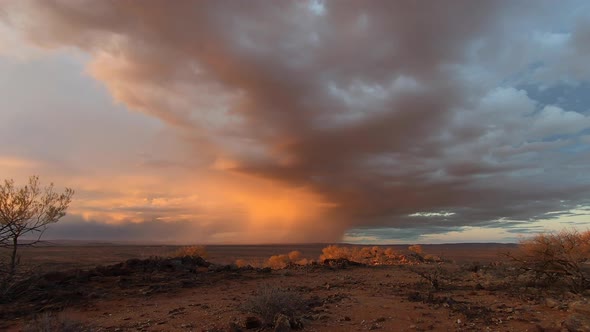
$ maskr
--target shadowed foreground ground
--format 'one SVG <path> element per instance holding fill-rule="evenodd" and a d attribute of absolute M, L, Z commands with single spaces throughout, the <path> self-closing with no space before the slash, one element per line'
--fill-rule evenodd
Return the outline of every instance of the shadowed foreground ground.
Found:
<path fill-rule="evenodd" d="M 358 266 L 346 262 L 290 267 L 278 270 L 223 265 L 239 259 L 253 262 L 262 261 L 275 254 L 283 254 L 295 249 L 301 251 L 304 257 L 317 258 L 325 245 L 277 246 L 207 246 L 210 263 L 199 259 L 150 259 L 149 256 L 166 256 L 177 248 L 168 246 L 63 246 L 23 250 L 23 260 L 53 272 L 40 276 L 25 295 L 9 303 L 0 304 L 0 329 L 17 331 L 27 324 L 36 313 L 47 311 L 60 312 L 62 319 L 82 322 L 96 331 L 272 331 L 276 327 L 266 326 L 257 315 L 244 308 L 266 290 L 278 289 L 301 302 L 291 326 L 307 331 L 355 331 L 372 330 L 395 331 L 559 331 L 584 322 L 572 322 L 572 316 L 587 309 L 584 304 L 589 294 L 580 294 L 530 287 L 520 282 L 497 252 L 514 249 L 513 245 L 479 245 L 454 245 L 424 246 L 424 251 L 446 258 L 444 263 L 386 266 Z M 249 330 L 248 324 L 257 325 Z M 258 317 L 258 324 L 251 317 Z"/>

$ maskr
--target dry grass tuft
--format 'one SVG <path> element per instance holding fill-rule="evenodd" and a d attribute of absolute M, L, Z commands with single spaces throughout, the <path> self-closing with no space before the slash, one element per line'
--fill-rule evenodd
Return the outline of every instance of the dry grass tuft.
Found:
<path fill-rule="evenodd" d="M 296 292 L 283 290 L 279 288 L 265 287 L 260 289 L 256 294 L 248 299 L 242 306 L 243 311 L 259 315 L 267 325 L 271 325 L 278 314 L 283 314 L 290 318 L 294 318 L 304 309 L 304 301 L 300 295 Z"/>

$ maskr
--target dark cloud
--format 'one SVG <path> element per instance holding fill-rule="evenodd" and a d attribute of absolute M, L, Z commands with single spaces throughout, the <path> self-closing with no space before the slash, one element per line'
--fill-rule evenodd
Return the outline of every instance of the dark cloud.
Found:
<path fill-rule="evenodd" d="M 425 229 L 439 229 L 473 225 L 487 225 L 500 219 L 529 220 L 546 217 L 546 212 L 566 210 L 588 202 L 590 186 L 585 156 L 564 153 L 566 148 L 581 144 L 577 137 L 590 127 L 590 117 L 576 107 L 532 94 L 534 84 L 512 86 L 500 84 L 512 75 L 497 71 L 514 40 L 544 27 L 536 25 L 548 6 L 516 1 L 455 1 L 439 2 L 401 1 L 376 1 L 369 5 L 356 1 L 325 1 L 323 11 L 314 11 L 304 2 L 269 3 L 265 1 L 174 1 L 28 1 L 17 4 L 4 16 L 36 43 L 49 48 L 75 46 L 92 55 L 91 74 L 105 83 L 115 98 L 132 108 L 160 118 L 194 146 L 186 165 L 210 165 L 221 158 L 231 161 L 223 170 L 276 181 L 292 187 L 308 189 L 336 207 L 323 217 L 331 222 L 335 238 L 351 227 L 370 226 Z M 582 19 L 564 44 L 577 60 L 585 51 L 587 24 Z M 538 62 L 545 53 L 529 58 L 527 53 L 539 46 L 533 42 L 520 50 L 523 66 Z M 169 169 L 180 165 L 150 157 L 145 164 L 151 167 Z M 563 69 L 542 66 L 545 83 Z M 448 216 L 411 217 L 416 212 L 450 212 Z M 148 222 L 146 229 L 160 226 Z M 546 51 L 548 59 L 555 53 Z"/>
<path fill-rule="evenodd" d="M 169 223 L 165 223 L 153 220 L 149 220 L 139 223 L 129 222 L 129 221 L 116 224 L 109 224 L 97 221 L 88 221 L 78 216 L 75 216 L 66 218 L 58 223 L 49 227 L 44 235 L 45 238 L 61 240 L 78 240 L 119 241 L 127 241 L 131 240 L 141 242 L 145 242 L 154 241 L 172 243 L 204 243 L 204 237 L 189 237 L 188 234 L 195 234 L 194 229 L 194 225 L 186 221 Z"/>

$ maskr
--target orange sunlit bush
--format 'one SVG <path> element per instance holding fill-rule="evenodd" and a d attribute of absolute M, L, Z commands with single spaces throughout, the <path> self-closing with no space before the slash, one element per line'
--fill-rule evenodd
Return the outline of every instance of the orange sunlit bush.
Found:
<path fill-rule="evenodd" d="M 323 261 L 327 259 L 346 259 L 350 261 L 370 265 L 383 265 L 408 264 L 412 262 L 406 256 L 396 252 L 391 248 L 386 248 L 377 246 L 371 247 L 355 247 L 331 245 L 322 250 L 322 254 L 319 261 Z"/>
<path fill-rule="evenodd" d="M 509 257 L 519 264 L 520 268 L 526 272 L 531 273 L 533 279 L 537 282 L 541 281 L 549 285 L 559 283 L 564 283 L 568 285 L 572 291 L 579 292 L 584 290 L 590 288 L 590 266 L 587 265 L 590 260 L 590 231 L 580 232 L 573 230 L 563 230 L 557 233 L 543 233 L 521 241 L 519 247 L 519 251 L 515 254 L 510 254 Z"/>
<path fill-rule="evenodd" d="M 287 254 L 275 255 L 271 256 L 266 263 L 266 267 L 267 266 L 273 269 L 281 269 L 286 267 L 290 265 L 306 265 L 310 262 L 306 258 L 302 258 L 301 252 L 297 251 L 292 251 Z"/>

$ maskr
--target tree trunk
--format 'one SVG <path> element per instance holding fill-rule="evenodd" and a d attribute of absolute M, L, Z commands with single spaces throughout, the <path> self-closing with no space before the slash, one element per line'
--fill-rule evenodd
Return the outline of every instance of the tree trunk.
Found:
<path fill-rule="evenodd" d="M 18 239 L 15 235 L 15 237 L 13 237 L 13 246 L 11 256 L 10 266 L 9 275 L 12 276 L 14 275 L 16 271 L 17 259 L 17 253 Z"/>

